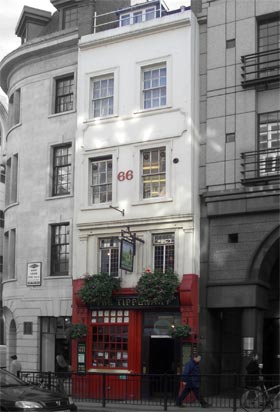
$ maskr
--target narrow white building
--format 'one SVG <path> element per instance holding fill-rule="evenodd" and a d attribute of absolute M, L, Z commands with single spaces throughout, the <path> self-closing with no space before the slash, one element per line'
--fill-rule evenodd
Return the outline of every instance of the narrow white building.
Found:
<path fill-rule="evenodd" d="M 171 12 L 161 2 L 151 1 L 120 10 L 111 17 L 119 20 L 119 27 L 99 32 L 98 20 L 102 16 L 96 16 L 97 27 L 95 33 L 82 37 L 79 43 L 78 76 L 77 128 L 75 162 L 75 184 L 73 277 L 75 284 L 81 284 L 81 278 L 86 274 L 107 273 L 121 279 L 121 296 L 133 291 L 141 275 L 146 269 L 177 272 L 181 285 L 186 275 L 199 276 L 199 210 L 198 187 L 198 160 L 199 138 L 196 132 L 198 119 L 198 40 L 196 19 L 190 9 L 184 7 Z M 77 322 L 88 322 L 88 338 L 85 370 L 100 371 L 109 369 L 143 371 L 158 374 L 155 357 L 161 357 L 163 370 L 174 373 L 180 363 L 179 359 L 174 360 L 173 340 L 158 337 L 156 325 L 162 322 L 167 325 L 177 318 L 187 321 L 182 302 L 175 308 L 152 308 L 148 311 L 132 308 L 129 301 L 123 299 L 116 318 L 116 307 L 101 309 L 83 308 L 73 302 L 73 320 Z M 128 353 L 115 353 L 106 351 L 105 328 L 110 327 L 110 336 L 114 334 L 115 323 L 122 323 L 125 337 L 119 336 L 123 343 L 123 347 L 127 347 L 127 332 L 130 337 L 128 344 Z M 120 250 L 122 236 L 135 240 L 133 266 L 124 270 Z M 95 340 L 101 339 L 104 345 L 96 355 Z M 132 360 L 129 354 L 134 345 L 137 353 Z M 97 324 L 102 337 L 95 337 Z M 171 356 L 162 356 L 164 348 Z M 130 327 L 135 327 L 133 338 Z"/>

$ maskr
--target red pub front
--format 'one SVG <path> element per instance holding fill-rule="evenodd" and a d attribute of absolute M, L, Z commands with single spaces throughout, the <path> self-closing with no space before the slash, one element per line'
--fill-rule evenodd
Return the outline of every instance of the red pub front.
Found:
<path fill-rule="evenodd" d="M 153 395 L 153 385 L 143 385 L 139 375 L 162 374 L 176 374 L 181 372 L 182 362 L 182 357 L 190 353 L 192 346 L 197 344 L 198 326 L 198 276 L 194 274 L 184 274 L 182 278 L 175 301 L 167 306 L 146 306 L 139 304 L 137 293 L 134 289 L 122 289 L 114 294 L 113 304 L 109 307 L 87 307 L 78 296 L 78 291 L 83 285 L 83 279 L 73 280 L 73 324 L 85 324 L 87 328 L 87 336 L 73 341 L 72 350 L 72 370 L 78 373 L 73 375 L 73 395 L 98 399 L 102 399 L 105 395 L 107 399 L 139 399 L 141 393 L 148 391 L 147 396 Z M 171 338 L 168 332 L 171 325 L 188 324 L 191 328 L 191 336 L 184 340 Z M 103 393 L 105 375 L 106 373 L 106 394 Z"/>

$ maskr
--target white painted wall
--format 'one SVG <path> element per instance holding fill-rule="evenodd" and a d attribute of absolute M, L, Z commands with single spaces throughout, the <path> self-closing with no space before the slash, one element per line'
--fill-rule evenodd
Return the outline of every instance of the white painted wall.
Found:
<path fill-rule="evenodd" d="M 197 229 L 194 215 L 199 213 L 196 184 L 197 174 L 194 169 L 198 167 L 195 137 L 191 126 L 199 120 L 193 84 L 197 84 L 198 73 L 197 60 L 192 51 L 198 52 L 195 20 L 190 11 L 180 13 L 143 23 L 110 30 L 104 32 L 86 36 L 81 39 L 78 64 L 78 120 L 76 158 L 76 200 L 75 209 L 74 256 L 73 277 L 79 277 L 85 272 L 93 273 L 98 271 L 98 237 L 120 235 L 120 231 L 129 225 L 145 240 L 145 244 L 137 244 L 136 268 L 132 276 L 122 276 L 122 286 L 133 286 L 142 270 L 152 264 L 152 253 L 151 234 L 157 232 L 167 232 L 174 231 L 176 238 L 175 250 L 176 258 L 176 271 L 181 275 L 185 273 L 198 273 L 199 269 L 194 243 L 197 241 L 194 233 Z M 162 198 L 141 200 L 140 179 L 140 153 L 142 149 L 166 146 L 167 160 L 167 195 Z M 88 199 L 88 166 L 90 158 L 112 153 L 113 159 L 113 206 L 125 211 L 124 217 L 118 212 L 109 208 L 109 204 L 90 206 Z M 140 99 L 141 84 L 140 79 L 141 66 L 167 60 L 167 106 L 163 109 L 145 111 L 141 110 Z M 104 71 L 115 72 L 116 92 L 116 115 L 110 119 L 92 120 L 89 115 L 90 87 L 90 78 L 103 73 Z M 118 182 L 117 177 L 118 171 L 133 170 L 133 180 Z M 173 164 L 173 158 L 179 158 L 179 163 Z"/>

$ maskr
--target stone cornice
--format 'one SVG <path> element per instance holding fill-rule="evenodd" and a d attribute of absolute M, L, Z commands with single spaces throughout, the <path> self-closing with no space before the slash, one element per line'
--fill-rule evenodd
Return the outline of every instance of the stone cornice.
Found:
<path fill-rule="evenodd" d="M 91 48 L 99 47 L 113 43 L 122 42 L 132 39 L 147 36 L 188 26 L 191 26 L 191 14 L 188 12 L 184 12 L 164 17 L 140 24 L 116 28 L 86 36 L 80 41 L 79 46 L 82 51 Z"/>
<path fill-rule="evenodd" d="M 7 55 L 0 63 L 0 85 L 7 94 L 8 86 L 8 79 L 11 72 L 26 61 L 29 61 L 33 58 L 40 58 L 43 56 L 48 56 L 59 51 L 73 47 L 78 44 L 78 30 L 65 30 L 54 33 L 50 35 L 37 38 L 22 45 Z"/>

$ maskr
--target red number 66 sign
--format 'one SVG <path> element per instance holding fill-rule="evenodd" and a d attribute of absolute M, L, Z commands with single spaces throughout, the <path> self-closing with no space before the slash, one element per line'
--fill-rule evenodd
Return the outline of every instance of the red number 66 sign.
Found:
<path fill-rule="evenodd" d="M 117 179 L 120 181 L 128 180 L 132 180 L 133 178 L 133 171 L 131 170 L 129 170 L 125 172 L 124 171 L 120 171 L 117 176 Z"/>

